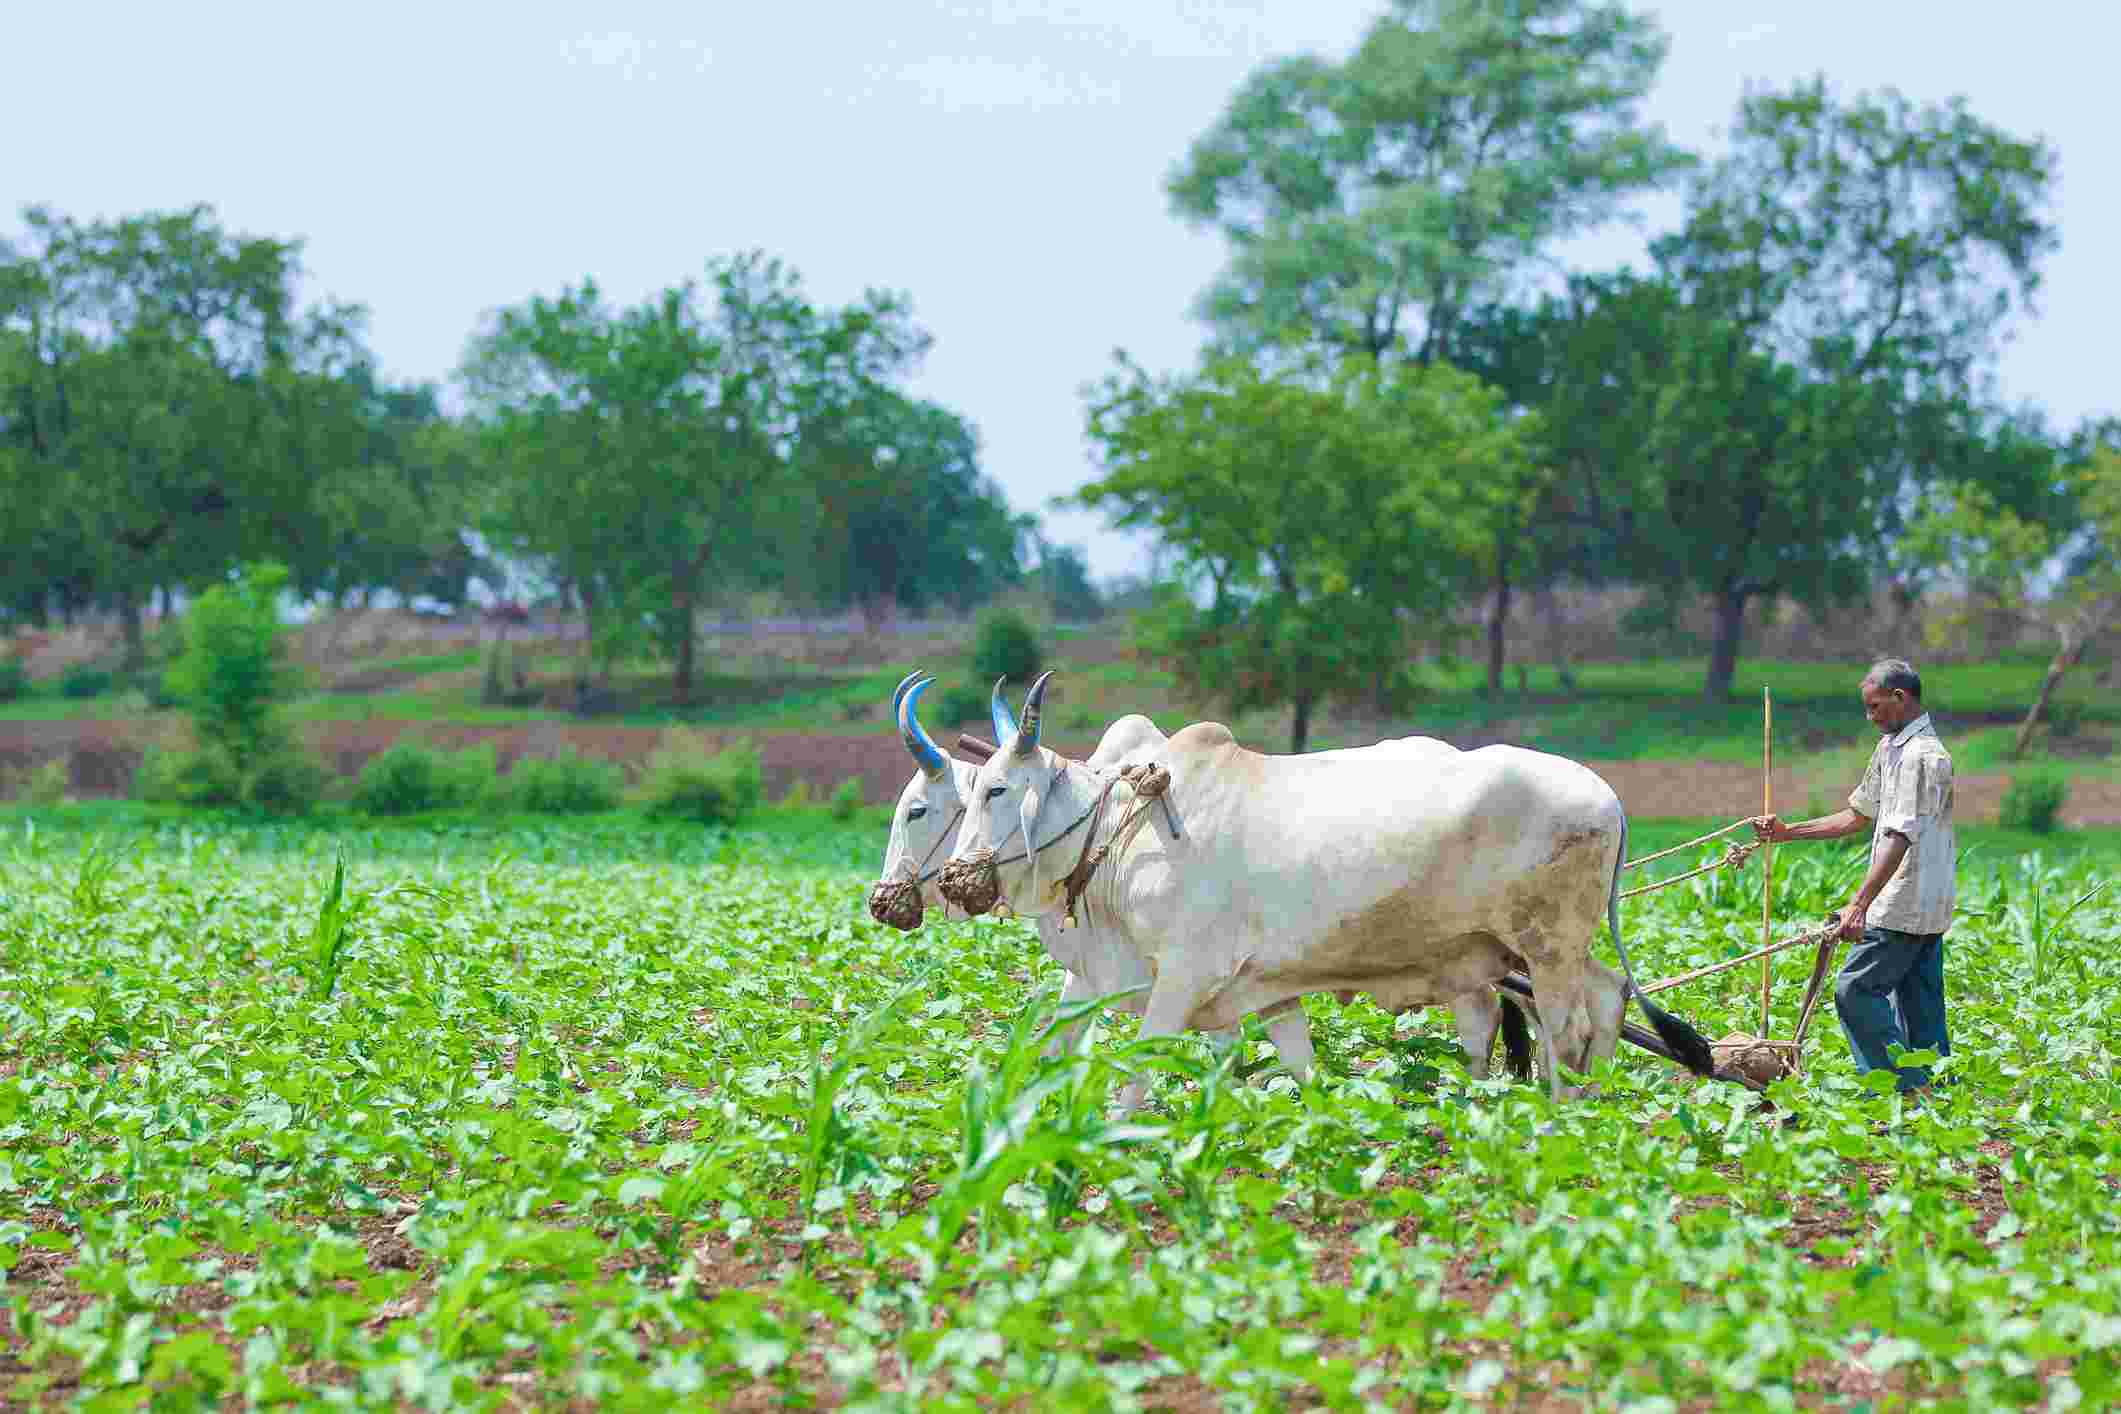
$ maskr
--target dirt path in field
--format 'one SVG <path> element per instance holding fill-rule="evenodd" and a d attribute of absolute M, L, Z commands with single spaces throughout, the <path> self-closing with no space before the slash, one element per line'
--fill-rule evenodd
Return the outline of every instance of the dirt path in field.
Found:
<path fill-rule="evenodd" d="M 551 755 L 566 748 L 639 766 L 663 739 L 661 729 L 562 722 L 487 727 L 368 722 L 326 724 L 308 729 L 309 740 L 338 773 L 354 775 L 368 759 L 408 732 L 450 748 L 490 740 L 505 771 L 518 757 Z M 777 799 L 802 780 L 815 796 L 828 793 L 848 778 L 859 778 L 870 803 L 894 801 L 911 773 L 911 762 L 896 736 L 879 725 L 858 733 L 705 731 L 706 739 L 719 745 L 747 737 L 760 748 L 768 797 Z M 1761 780 L 1757 769 L 1736 763 L 1698 760 L 1586 761 L 1610 783 L 1632 817 L 1733 819 L 1760 812 Z M 0 770 L 35 765 L 59 755 L 68 759 L 73 792 L 82 798 L 124 795 L 152 729 L 137 721 L 0 722 Z M 1838 808 L 1856 781 L 1818 778 L 1800 762 L 1776 770 L 1773 799 L 1785 817 Z M 2061 818 L 2069 826 L 2121 826 L 2121 782 L 2080 777 L 2073 780 Z M 1961 776 L 1956 784 L 1956 819 L 1966 823 L 1993 823 L 2008 780 L 1999 774 Z M 1061 731 L 1050 744 L 1078 758 L 1095 749 L 1095 739 Z M 986 723 L 970 722 L 934 732 L 939 742 L 955 743 L 960 729 L 986 735 Z"/>

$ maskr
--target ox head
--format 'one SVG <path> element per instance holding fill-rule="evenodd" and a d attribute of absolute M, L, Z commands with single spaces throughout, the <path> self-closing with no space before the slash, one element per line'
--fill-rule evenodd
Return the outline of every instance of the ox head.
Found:
<path fill-rule="evenodd" d="M 1039 745 L 1043 702 L 1051 672 L 1041 673 L 1028 691 L 1020 720 L 992 757 L 976 770 L 965 796 L 965 815 L 952 856 L 938 880 L 943 898 L 973 915 L 990 912 L 1006 892 L 1013 911 L 1032 913 L 1045 911 L 1037 882 L 1040 871 L 1035 849 L 1047 840 L 1037 833 L 1048 797 L 1060 784 L 1055 755 Z M 1006 891 L 997 862 L 1002 854 L 1028 859 L 1030 869 L 1014 872 Z M 1044 871 L 1050 880 L 1064 871 L 1055 869 Z M 1014 840 L 1022 840 L 1022 847 L 1003 849 Z"/>
<path fill-rule="evenodd" d="M 893 711 L 902 739 L 918 768 L 902 792 L 894 812 L 883 869 L 870 894 L 869 909 L 879 921 L 908 932 L 921 924 L 927 906 L 944 906 L 936 881 L 941 866 L 949 856 L 958 825 L 963 791 L 974 771 L 972 764 L 947 758 L 923 729 L 917 714 L 918 695 L 935 680 L 918 671 L 905 677 L 894 692 Z"/>

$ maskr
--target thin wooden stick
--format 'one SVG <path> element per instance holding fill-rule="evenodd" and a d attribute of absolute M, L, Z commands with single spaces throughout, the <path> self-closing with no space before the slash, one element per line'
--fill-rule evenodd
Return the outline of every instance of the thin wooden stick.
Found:
<path fill-rule="evenodd" d="M 1763 814 L 1772 816 L 1772 709 L 1770 688 L 1763 686 Z M 1762 845 L 1763 872 L 1762 939 L 1764 948 L 1772 942 L 1773 894 L 1773 841 L 1764 841 Z M 1760 1035 L 1766 1037 L 1769 1027 L 1771 965 L 1765 953 L 1761 961 L 1760 1008 Z"/>

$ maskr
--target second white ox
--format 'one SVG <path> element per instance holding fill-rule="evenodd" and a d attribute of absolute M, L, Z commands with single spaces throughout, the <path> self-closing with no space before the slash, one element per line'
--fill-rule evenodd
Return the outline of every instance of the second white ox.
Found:
<path fill-rule="evenodd" d="M 895 808 L 882 874 L 871 891 L 870 908 L 879 921 L 908 930 L 918 926 L 927 907 L 945 905 L 936 882 L 942 866 L 954 853 L 977 767 L 943 754 L 919 722 L 919 693 L 932 680 L 914 672 L 901 681 L 894 693 L 893 710 L 903 742 L 918 767 Z M 1043 948 L 1066 970 L 1061 1006 L 1125 991 L 1116 1006 L 1140 1016 L 1148 1004 L 1140 989 L 1154 982 L 1155 960 L 1134 937 L 1098 918 L 1083 917 L 1080 926 L 1063 929 L 1059 915 L 1049 913 L 1034 920 Z M 1522 1076 L 1529 1068 L 1528 1038 L 1516 1007 L 1490 988 L 1448 999 L 1472 1076 L 1485 1078 L 1498 1029 L 1505 1035 L 1512 1070 Z M 1170 738 L 1147 717 L 1131 713 L 1113 722 L 1083 767 L 1100 782 L 1123 766 L 1160 760 Z M 1261 1011 L 1260 1016 L 1278 1056 L 1300 1083 L 1307 1079 L 1315 1054 L 1299 997 L 1289 997 Z M 1456 752 L 1449 744 L 1433 738 L 1407 737 L 1377 744 L 1373 751 L 1411 760 Z M 997 682 L 989 707 L 996 742 L 1007 746 L 1020 732 Z M 1224 1027 L 1206 1029 L 1209 1040 L 1221 1049 L 1237 1042 L 1242 1017 Z M 1054 1034 L 1046 1050 L 1055 1054 L 1071 1040 L 1075 1028 Z M 1327 752 L 1320 759 L 1336 758 L 1345 753 Z"/>
<path fill-rule="evenodd" d="M 1666 1045 L 1699 1074 L 1714 1071 L 1707 1041 L 1589 953 L 1602 913 L 1628 966 L 1618 926 L 1618 870 L 1625 857 L 1626 816 L 1609 785 L 1585 767 L 1553 755 L 1500 746 L 1407 758 L 1373 748 L 1298 756 L 1266 756 L 1243 749 L 1221 723 L 1197 723 L 1170 737 L 1159 758 L 1172 774 L 1166 794 L 1180 833 L 1143 825 L 1117 840 L 1077 906 L 1144 955 L 1153 978 L 1140 1035 L 1217 1029 L 1310 992 L 1367 993 L 1392 1012 L 1488 991 L 1521 959 L 1532 978 L 1551 1085 L 1559 1089 L 1555 1061 L 1581 1073 L 1612 1054 L 1631 992 Z M 976 915 L 1005 902 L 1015 914 L 1043 918 L 1065 907 L 1061 883 L 1103 784 L 1082 767 L 1038 745 L 1046 673 L 1033 683 L 1014 739 L 976 771 L 954 855 L 937 880 L 944 899 Z M 1122 1097 L 1125 1110 L 1139 1105 L 1145 1084 L 1137 1079 Z M 1107 811 L 1100 829 L 1108 832 L 1125 811 Z"/>

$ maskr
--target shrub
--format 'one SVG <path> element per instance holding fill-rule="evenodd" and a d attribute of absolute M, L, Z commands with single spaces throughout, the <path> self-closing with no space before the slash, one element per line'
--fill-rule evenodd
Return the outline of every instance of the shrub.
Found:
<path fill-rule="evenodd" d="M 997 676 L 1026 683 L 1038 673 L 1042 659 L 1037 636 L 1031 624 L 1020 612 L 998 608 L 982 615 L 976 627 L 971 665 L 976 678 L 990 685 Z M 984 695 L 975 716 L 985 712 Z"/>
<path fill-rule="evenodd" d="M 809 808 L 812 803 L 812 796 L 808 782 L 797 778 L 784 794 L 779 803 L 781 808 L 791 810 L 801 810 Z"/>
<path fill-rule="evenodd" d="M 830 798 L 828 807 L 832 819 L 842 822 L 850 821 L 866 802 L 866 795 L 862 779 L 851 777 L 843 781 Z"/>
<path fill-rule="evenodd" d="M 183 619 L 183 649 L 163 678 L 170 698 L 187 709 L 201 744 L 226 752 L 247 778 L 268 757 L 291 749 L 277 719 L 277 702 L 291 687 L 290 669 L 283 662 L 283 630 L 277 605 L 289 574 L 283 566 L 269 563 L 246 566 L 238 579 L 213 586 L 200 596 Z"/>
<path fill-rule="evenodd" d="M 763 795 L 762 766 L 758 752 L 747 742 L 716 752 L 710 751 L 701 737 L 681 729 L 670 732 L 649 759 L 642 793 L 644 808 L 651 817 L 685 819 L 708 823 L 729 823 L 743 817 L 757 806 Z"/>
<path fill-rule="evenodd" d="M 18 799 L 34 806 L 55 806 L 65 803 L 70 779 L 68 761 L 62 757 L 54 757 L 34 767 L 13 768 L 0 766 L 0 799 Z"/>
<path fill-rule="evenodd" d="M 92 699 L 107 694 L 115 684 L 116 677 L 110 670 L 84 665 L 78 665 L 64 672 L 59 683 L 59 691 L 63 697 L 76 700 Z"/>
<path fill-rule="evenodd" d="M 619 764 L 579 755 L 570 747 L 553 756 L 519 758 L 508 775 L 506 785 L 508 799 L 515 808 L 532 813 L 567 814 L 594 813 L 615 809 L 620 803 L 624 792 L 624 770 Z"/>
<path fill-rule="evenodd" d="M 970 721 L 983 723 L 987 720 L 991 690 L 963 684 L 946 687 L 937 700 L 932 719 L 939 731 L 946 724 L 953 725 Z"/>
<path fill-rule="evenodd" d="M 275 740 L 251 757 L 243 790 L 245 802 L 255 808 L 275 815 L 300 815 L 308 813 L 322 797 L 333 775 L 320 759 L 293 739 Z"/>
<path fill-rule="evenodd" d="M 2060 810 L 2067 797 L 2068 783 L 2064 775 L 2053 772 L 2034 772 L 2012 777 L 1999 809 L 1999 824 L 2005 827 L 2045 834 L 2057 829 Z"/>
<path fill-rule="evenodd" d="M 409 739 L 399 741 L 364 765 L 351 798 L 354 808 L 363 813 L 386 816 L 474 806 L 490 798 L 495 791 L 497 776 L 496 753 L 491 743 L 482 743 L 454 753 Z"/>
<path fill-rule="evenodd" d="M 210 746 L 197 749 L 150 747 L 144 755 L 135 778 L 134 792 L 140 799 L 153 803 L 200 807 L 235 806 L 243 800 L 243 779 L 232 757 L 220 747 Z"/>
<path fill-rule="evenodd" d="M 0 702 L 14 701 L 28 695 L 30 688 L 30 679 L 25 665 L 19 657 L 0 658 Z"/>

